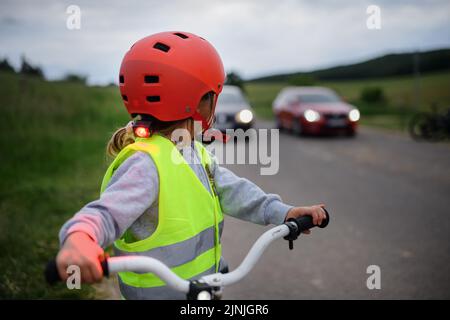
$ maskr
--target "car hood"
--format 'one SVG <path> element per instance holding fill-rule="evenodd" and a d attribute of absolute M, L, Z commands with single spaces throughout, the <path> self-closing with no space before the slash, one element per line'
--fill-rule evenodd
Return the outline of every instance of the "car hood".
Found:
<path fill-rule="evenodd" d="M 225 104 L 221 103 L 223 104 L 217 104 L 215 111 L 217 115 L 217 113 L 229 113 L 234 114 L 242 110 L 247 109 L 251 110 L 251 108 L 248 104 L 242 103 L 244 104 Z"/>
<path fill-rule="evenodd" d="M 344 102 L 332 102 L 330 103 L 306 103 L 299 106 L 299 111 L 303 111 L 307 109 L 311 109 L 317 111 L 321 113 L 346 113 L 356 107 Z"/>

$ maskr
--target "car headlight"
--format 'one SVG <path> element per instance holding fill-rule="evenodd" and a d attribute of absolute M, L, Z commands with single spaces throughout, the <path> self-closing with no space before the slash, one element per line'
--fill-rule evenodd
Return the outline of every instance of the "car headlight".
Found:
<path fill-rule="evenodd" d="M 349 120 L 355 122 L 359 120 L 360 118 L 360 113 L 358 109 L 352 109 L 349 113 L 348 118 L 349 116 Z"/>
<path fill-rule="evenodd" d="M 250 110 L 246 109 L 245 109 L 243 110 L 242 110 L 236 114 L 236 121 L 242 123 L 249 123 L 251 122 L 253 118 L 253 114 Z"/>
<path fill-rule="evenodd" d="M 304 111 L 304 115 L 305 119 L 309 122 L 314 122 L 319 120 L 320 119 L 320 115 L 317 111 L 309 109 L 308 109 Z"/>

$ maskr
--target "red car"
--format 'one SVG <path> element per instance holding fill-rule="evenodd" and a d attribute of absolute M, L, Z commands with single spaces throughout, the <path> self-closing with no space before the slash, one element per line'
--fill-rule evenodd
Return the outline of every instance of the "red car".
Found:
<path fill-rule="evenodd" d="M 345 102 L 331 89 L 320 87 L 287 87 L 280 92 L 273 103 L 273 110 L 278 128 L 290 130 L 296 134 L 311 134 L 334 133 L 343 132 L 350 136 L 356 135 L 357 124 L 360 117 L 360 113 L 357 108 Z"/>

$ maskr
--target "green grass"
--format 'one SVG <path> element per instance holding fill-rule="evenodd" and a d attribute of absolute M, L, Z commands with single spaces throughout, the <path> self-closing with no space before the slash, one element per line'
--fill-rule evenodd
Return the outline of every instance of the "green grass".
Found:
<path fill-rule="evenodd" d="M 62 284 L 51 288 L 44 283 L 42 273 L 47 260 L 55 256 L 58 249 L 58 231 L 62 224 L 87 202 L 95 199 L 98 195 L 101 179 L 107 164 L 107 160 L 104 154 L 105 145 L 115 127 L 123 125 L 127 120 L 127 115 L 121 104 L 118 90 L 114 88 L 89 88 L 80 84 L 47 82 L 34 78 L 27 78 L 12 74 L 0 73 L 0 106 L 2 114 L 0 118 L 1 127 L 0 144 L 1 148 L 0 221 L 0 298 L 93 298 L 94 290 L 88 286 L 83 286 L 83 290 L 67 290 Z"/>
<path fill-rule="evenodd" d="M 348 101 L 356 106 L 361 110 L 362 115 L 361 124 L 399 130 L 403 130 L 405 127 L 409 118 L 418 110 L 427 110 L 431 104 L 435 102 L 444 107 L 450 106 L 450 71 L 437 73 L 422 75 L 420 79 L 420 105 L 416 107 L 416 84 L 413 77 L 404 77 L 350 81 L 344 81 L 322 82 L 316 85 L 329 87 L 335 90 Z M 249 100 L 258 116 L 264 118 L 269 119 L 273 118 L 271 107 L 273 101 L 278 93 L 285 85 L 285 83 L 247 83 L 245 86 Z M 371 105 L 359 101 L 359 97 L 363 88 L 374 86 L 381 87 L 386 95 L 387 102 L 383 104 Z"/>
<path fill-rule="evenodd" d="M 40 79 L 5 73 L 0 73 L 0 131 L 1 160 L 0 173 L 0 287 L 0 298 L 92 298 L 96 294 L 91 287 L 85 285 L 83 290 L 67 290 L 62 284 L 51 288 L 44 283 L 42 274 L 45 263 L 56 255 L 58 248 L 58 232 L 62 224 L 86 203 L 98 197 L 100 183 L 107 165 L 105 146 L 115 128 L 124 125 L 128 118 L 121 101 L 118 89 L 113 87 L 103 88 L 87 87 L 81 84 L 64 82 L 46 82 Z M 331 82 L 321 84 L 333 88 L 353 102 L 357 100 L 361 89 L 372 84 L 384 87 L 390 104 L 375 106 L 356 104 L 363 112 L 362 123 L 389 128 L 397 128 L 415 110 L 411 104 L 413 85 L 412 79 L 398 78 L 366 81 Z M 245 85 L 251 102 L 259 117 L 272 118 L 271 104 L 277 93 L 283 88 L 284 84 L 250 84 Z M 437 101 L 443 104 L 450 104 L 450 73 L 422 76 L 423 109 L 430 101 Z"/>

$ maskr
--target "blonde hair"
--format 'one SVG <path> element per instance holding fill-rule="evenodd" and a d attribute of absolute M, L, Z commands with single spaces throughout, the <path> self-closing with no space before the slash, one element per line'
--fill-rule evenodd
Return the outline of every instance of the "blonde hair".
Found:
<path fill-rule="evenodd" d="M 126 126 L 118 129 L 114 132 L 107 145 L 106 152 L 108 156 L 114 157 L 125 147 L 135 141 L 135 138 L 132 125 L 134 121 L 130 121 Z"/>
<path fill-rule="evenodd" d="M 133 127 L 133 121 L 130 121 L 126 126 L 118 129 L 114 132 L 107 145 L 106 150 L 107 155 L 111 157 L 115 157 L 120 151 L 128 145 L 135 142 L 135 137 Z M 185 119 L 181 120 L 168 122 L 160 121 L 155 118 L 146 119 L 150 124 L 150 137 L 153 133 L 157 132 L 165 136 L 170 136 L 171 132 L 178 128 L 182 127 L 186 121 L 188 126 L 193 122 L 192 118 Z"/>

